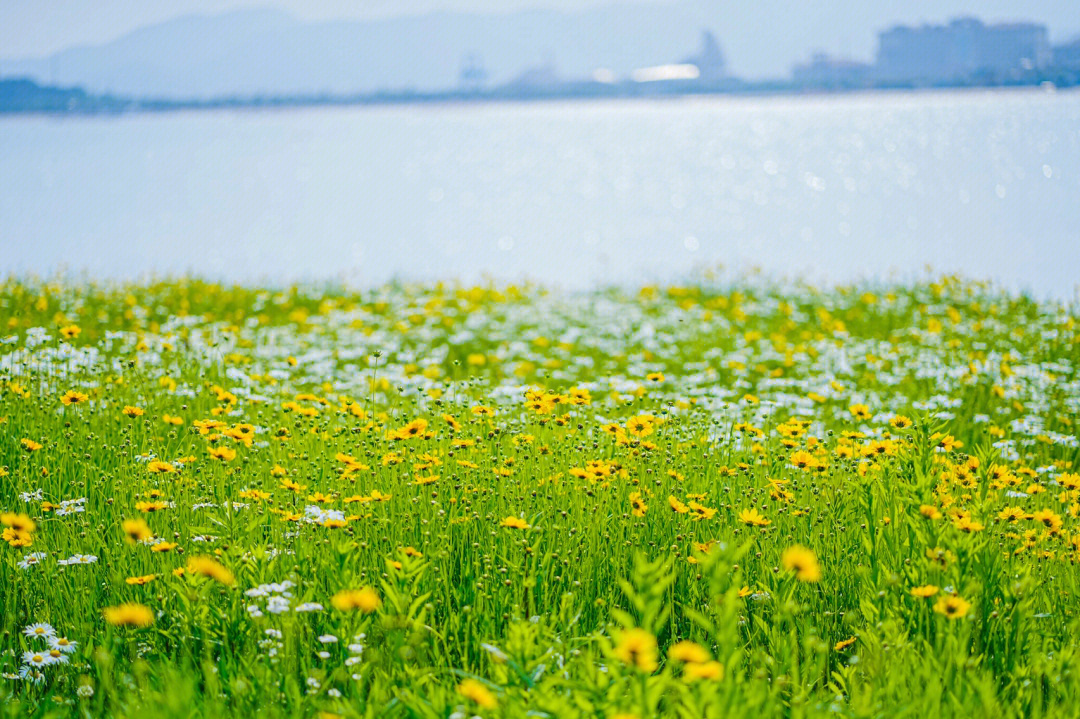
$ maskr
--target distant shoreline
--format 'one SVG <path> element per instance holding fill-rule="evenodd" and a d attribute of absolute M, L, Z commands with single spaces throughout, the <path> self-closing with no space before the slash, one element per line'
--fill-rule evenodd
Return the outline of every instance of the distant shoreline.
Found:
<path fill-rule="evenodd" d="M 826 97 L 842 95 L 907 92 L 922 93 L 965 91 L 1034 91 L 1052 92 L 1076 90 L 1078 83 L 1060 84 L 1045 81 L 1002 84 L 901 84 L 866 86 L 803 86 L 785 82 L 750 82 L 730 81 L 721 86 L 707 86 L 686 82 L 600 84 L 596 83 L 569 84 L 551 88 L 495 89 L 489 91 L 389 92 L 279 96 L 222 97 L 203 100 L 139 99 L 87 94 L 80 88 L 57 88 L 37 85 L 31 81 L 9 79 L 0 81 L 0 88 L 13 82 L 31 83 L 42 95 L 21 104 L 8 102 L 0 95 L 0 116 L 108 116 L 186 111 L 284 109 L 288 108 L 429 105 L 452 105 L 619 100 L 652 100 L 706 97 Z"/>

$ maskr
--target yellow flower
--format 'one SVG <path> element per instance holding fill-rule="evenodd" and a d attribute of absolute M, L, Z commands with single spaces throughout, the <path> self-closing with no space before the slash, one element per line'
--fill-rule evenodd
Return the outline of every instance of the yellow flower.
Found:
<path fill-rule="evenodd" d="M 654 432 L 656 419 L 651 415 L 637 415 L 629 419 L 626 424 L 626 431 L 630 434 L 639 437 L 649 436 Z"/>
<path fill-rule="evenodd" d="M 474 679 L 465 679 L 456 688 L 457 693 L 465 698 L 474 702 L 483 709 L 493 709 L 497 707 L 498 703 L 494 694 L 482 683 Z"/>
<path fill-rule="evenodd" d="M 152 473 L 174 473 L 178 471 L 171 463 L 158 460 L 155 460 L 148 463 L 147 466 L 148 471 Z"/>
<path fill-rule="evenodd" d="M 671 660 L 686 663 L 703 663 L 709 661 L 711 657 L 708 651 L 703 647 L 695 642 L 683 640 L 678 642 L 670 647 L 668 651 L 668 655 Z"/>
<path fill-rule="evenodd" d="M 427 419 L 419 418 L 410 422 L 398 430 L 391 433 L 388 438 L 398 440 L 404 440 L 421 437 L 424 437 L 428 424 Z"/>
<path fill-rule="evenodd" d="M 1004 521 L 1013 522 L 1026 518 L 1028 513 L 1021 507 L 1005 507 L 997 514 L 998 518 Z"/>
<path fill-rule="evenodd" d="M 0 539 L 7 542 L 12 547 L 29 547 L 33 545 L 33 537 L 30 533 L 24 532 L 9 527 L 4 529 L 0 535 Z"/>
<path fill-rule="evenodd" d="M 855 643 L 857 640 L 857 638 L 853 636 L 846 639 L 842 640 L 838 642 L 834 645 L 834 651 L 839 652 Z"/>
<path fill-rule="evenodd" d="M 784 550 L 781 556 L 781 563 L 784 568 L 795 573 L 797 580 L 805 582 L 816 582 L 820 580 L 822 575 L 818 559 L 813 551 L 803 546 L 795 545 Z"/>
<path fill-rule="evenodd" d="M 849 411 L 855 419 L 864 420 L 868 420 L 872 416 L 869 407 L 864 404 L 855 404 L 849 407 Z"/>
<path fill-rule="evenodd" d="M 24 438 L 19 441 L 21 445 L 27 452 L 33 452 L 41 449 L 43 445 L 28 438 Z"/>
<path fill-rule="evenodd" d="M 232 572 L 211 557 L 203 555 L 190 558 L 187 563 L 186 568 L 188 572 L 208 577 L 224 585 L 232 585 L 234 582 L 234 576 Z"/>
<path fill-rule="evenodd" d="M 147 523 L 141 519 L 129 519 L 122 522 L 122 529 L 128 540 L 133 543 L 149 540 L 153 537 L 153 533 Z"/>
<path fill-rule="evenodd" d="M 157 574 L 151 574 L 147 575 L 130 577 L 125 580 L 128 585 L 144 585 L 156 579 Z"/>
<path fill-rule="evenodd" d="M 36 530 L 36 524 L 29 516 L 24 513 L 18 513 L 6 512 L 0 515 L 0 523 L 18 533 L 31 534 Z"/>
<path fill-rule="evenodd" d="M 511 515 L 505 518 L 500 522 L 500 526 L 502 527 L 518 529 L 529 529 L 530 525 L 523 519 Z"/>
<path fill-rule="evenodd" d="M 614 656 L 624 663 L 641 671 L 648 673 L 655 671 L 658 665 L 658 649 L 655 637 L 649 632 L 640 628 L 633 628 L 622 632 L 613 651 Z"/>
<path fill-rule="evenodd" d="M 716 661 L 709 661 L 702 663 L 688 664 L 684 667 L 683 674 L 684 681 L 690 682 L 700 679 L 718 681 L 723 678 L 723 665 Z"/>
<path fill-rule="evenodd" d="M 150 546 L 151 551 L 161 553 L 170 551 L 174 549 L 178 546 L 176 542 L 159 541 Z"/>
<path fill-rule="evenodd" d="M 69 325 L 61 328 L 59 331 L 61 335 L 67 339 L 74 339 L 82 332 L 81 328 L 75 325 Z"/>
<path fill-rule="evenodd" d="M 927 519 L 934 520 L 940 519 L 942 515 L 938 509 L 932 505 L 920 505 L 920 514 Z"/>
<path fill-rule="evenodd" d="M 236 451 L 228 447 L 217 447 L 209 449 L 209 454 L 212 458 L 227 462 L 232 461 L 236 456 Z"/>
<path fill-rule="evenodd" d="M 1074 473 L 1062 473 L 1056 478 L 1059 484 L 1066 489 L 1071 490 L 1080 489 L 1080 474 Z"/>
<path fill-rule="evenodd" d="M 981 531 L 984 529 L 984 525 L 974 520 L 967 516 L 959 516 L 954 522 L 954 526 L 958 529 L 967 533 L 972 533 Z"/>
<path fill-rule="evenodd" d="M 700 504 L 694 500 L 689 503 L 689 508 L 694 515 L 695 519 L 711 519 L 717 512 L 717 510 Z"/>
<path fill-rule="evenodd" d="M 684 514 L 689 511 L 689 507 L 674 496 L 669 496 L 668 501 L 669 505 L 673 511 L 679 514 Z"/>
<path fill-rule="evenodd" d="M 938 440 L 937 447 L 947 452 L 964 447 L 963 443 L 957 440 L 952 435 L 942 435 L 939 433 L 931 436 L 931 440 Z"/>
<path fill-rule="evenodd" d="M 751 508 L 740 512 L 737 517 L 738 521 L 746 525 L 764 527 L 770 525 L 771 521 L 762 515 L 755 509 Z"/>
<path fill-rule="evenodd" d="M 141 604 L 133 603 L 126 603 L 116 606 L 103 608 L 103 614 L 106 622 L 114 626 L 146 627 L 154 623 L 154 616 L 151 609 Z"/>
<path fill-rule="evenodd" d="M 82 403 L 88 401 L 89 397 L 88 395 L 74 390 L 70 390 L 61 396 L 61 402 L 66 406 Z"/>
<path fill-rule="evenodd" d="M 790 463 L 794 466 L 800 469 L 813 469 L 817 464 L 817 460 L 811 453 L 801 450 L 793 453 L 789 459 Z"/>
<path fill-rule="evenodd" d="M 359 610 L 364 613 L 371 613 L 377 610 L 381 605 L 381 600 L 377 592 L 368 586 L 360 589 L 339 591 L 332 597 L 331 602 L 334 607 L 342 611 Z"/>
<path fill-rule="evenodd" d="M 141 408 L 134 406 L 127 405 L 123 408 L 122 413 L 127 416 L 132 418 L 142 416 L 145 412 Z"/>
<path fill-rule="evenodd" d="M 934 611 L 950 619 L 958 619 L 966 616 L 971 606 L 969 602 L 958 596 L 946 596 L 940 598 L 933 607 Z"/>
<path fill-rule="evenodd" d="M 923 585 L 911 589 L 910 592 L 913 596 L 920 598 L 928 598 L 938 594 L 939 588 L 934 585 Z"/>
<path fill-rule="evenodd" d="M 1041 523 L 1049 529 L 1056 530 L 1062 526 L 1063 522 L 1061 517 L 1050 509 L 1042 509 L 1034 512 L 1031 517 L 1035 521 Z"/>

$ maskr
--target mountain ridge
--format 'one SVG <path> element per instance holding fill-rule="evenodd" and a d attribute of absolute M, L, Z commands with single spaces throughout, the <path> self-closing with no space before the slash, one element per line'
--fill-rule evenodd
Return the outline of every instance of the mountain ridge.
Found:
<path fill-rule="evenodd" d="M 894 22 L 882 18 L 903 18 L 909 3 L 885 0 L 870 11 L 854 0 L 838 0 L 831 15 L 794 16 L 782 0 L 760 0 L 751 11 L 727 0 L 682 0 L 669 4 L 601 5 L 572 12 L 538 9 L 501 13 L 437 12 L 371 20 L 303 21 L 281 8 L 269 6 L 233 10 L 217 15 L 194 14 L 139 28 L 105 44 L 75 46 L 47 57 L 0 60 L 0 75 L 25 76 L 53 84 L 82 86 L 91 92 L 153 97 L 196 98 L 235 95 L 368 92 L 389 89 L 441 90 L 457 85 L 461 60 L 470 52 L 480 55 L 493 82 L 507 82 L 529 68 L 551 63 L 564 78 L 585 77 L 602 67 L 622 76 L 638 66 L 676 62 L 695 51 L 702 29 L 717 35 L 733 73 L 750 77 L 786 74 L 788 66 L 818 47 L 839 45 L 843 54 L 869 60 L 877 41 L 873 31 Z M 1045 22 L 1067 16 L 1068 0 L 1041 0 L 1042 13 L 1031 11 L 1031 19 Z M 935 4 L 935 20 L 964 12 L 964 0 L 945 0 Z M 850 35 L 839 42 L 829 42 L 830 32 Z M 1011 3 L 989 0 L 985 4 L 1003 9 Z M 1080 28 L 1050 27 L 1068 33 Z"/>

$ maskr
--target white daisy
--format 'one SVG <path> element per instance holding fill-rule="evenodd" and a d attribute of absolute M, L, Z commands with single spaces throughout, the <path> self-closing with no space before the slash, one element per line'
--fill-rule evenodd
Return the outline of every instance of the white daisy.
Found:
<path fill-rule="evenodd" d="M 65 653 L 74 653 L 77 648 L 77 642 L 64 637 L 49 637 L 48 641 L 50 648 Z"/>
<path fill-rule="evenodd" d="M 35 623 L 24 628 L 23 634 L 28 637 L 38 637 L 47 638 L 54 637 L 56 633 L 54 628 L 50 625 L 46 623 Z"/>
<path fill-rule="evenodd" d="M 25 666 L 20 669 L 19 675 L 24 681 L 28 681 L 36 684 L 44 681 L 45 677 L 44 673 L 35 667 L 29 666 Z"/>
<path fill-rule="evenodd" d="M 98 558 L 93 555 L 83 555 L 77 554 L 65 560 L 59 560 L 57 564 L 64 566 L 86 564 L 91 564 L 97 562 Z"/>
<path fill-rule="evenodd" d="M 47 655 L 53 664 L 67 664 L 69 661 L 69 657 L 62 651 L 58 649 L 49 649 Z"/>
<path fill-rule="evenodd" d="M 41 652 L 27 651 L 23 653 L 23 661 L 26 666 L 33 667 L 45 667 L 55 662 L 47 652 Z"/>
<path fill-rule="evenodd" d="M 37 565 L 41 563 L 47 556 L 47 554 L 43 552 L 37 552 L 35 553 L 31 553 L 25 556 L 22 560 L 17 563 L 18 567 L 25 570 Z"/>

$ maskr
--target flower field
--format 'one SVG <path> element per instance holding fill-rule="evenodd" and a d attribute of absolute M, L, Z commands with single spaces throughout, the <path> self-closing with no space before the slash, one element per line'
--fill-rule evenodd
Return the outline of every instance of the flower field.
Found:
<path fill-rule="evenodd" d="M 189 280 L 120 286 L 12 280 L 0 285 L 0 716 L 265 717 L 547 717 L 1074 716 L 1080 706 L 1080 374 L 1078 308 L 1046 304 L 980 284 L 947 277 L 920 283 L 829 288 L 704 279 L 694 286 L 558 293 L 535 287 L 389 286 L 374 290 L 225 287 Z"/>

